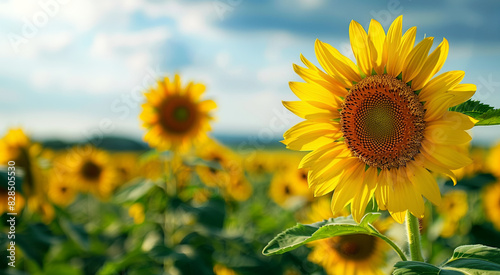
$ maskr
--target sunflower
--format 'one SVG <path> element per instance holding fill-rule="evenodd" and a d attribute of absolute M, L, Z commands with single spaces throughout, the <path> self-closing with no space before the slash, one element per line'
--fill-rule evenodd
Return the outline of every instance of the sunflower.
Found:
<path fill-rule="evenodd" d="M 76 147 L 71 150 L 66 157 L 68 172 L 67 176 L 74 180 L 76 188 L 80 191 L 86 193 L 91 193 L 102 199 L 107 199 L 111 194 L 117 185 L 118 176 L 114 167 L 110 166 L 111 161 L 108 153 L 89 145 L 82 147 Z"/>
<path fill-rule="evenodd" d="M 55 215 L 55 211 L 53 205 L 48 202 L 44 196 L 38 195 L 37 196 L 33 196 L 28 198 L 27 207 L 30 211 L 34 213 L 38 213 L 40 216 L 42 221 L 46 224 L 48 224 L 54 219 Z"/>
<path fill-rule="evenodd" d="M 24 197 L 19 193 L 21 192 L 15 192 L 13 197 L 9 195 L 9 191 L 2 186 L 0 186 L 0 215 L 7 212 L 20 214 L 20 213 L 23 209 L 25 205 L 25 201 Z M 9 209 L 9 205 L 14 203 L 14 209 Z M 12 192 L 11 195 L 13 194 Z"/>
<path fill-rule="evenodd" d="M 37 170 L 39 169 L 36 159 L 42 151 L 42 147 L 38 144 L 32 142 L 22 129 L 17 128 L 15 129 L 10 129 L 2 139 L 0 139 L 0 166 L 7 166 L 9 161 L 14 161 L 16 170 L 18 169 L 24 172 L 22 184 L 23 193 L 28 197 L 42 193 L 40 184 L 37 184 L 38 179 L 36 177 Z M 19 174 L 17 170 L 15 174 Z"/>
<path fill-rule="evenodd" d="M 241 159 L 230 149 L 218 143 L 217 141 L 209 139 L 200 146 L 199 145 L 196 155 L 208 163 L 205 165 L 199 165 L 196 167 L 196 171 L 202 182 L 209 187 L 225 187 L 234 179 L 238 179 L 243 172 Z"/>
<path fill-rule="evenodd" d="M 59 176 L 61 175 L 56 175 L 56 171 L 51 171 L 49 178 L 48 194 L 48 198 L 55 204 L 61 206 L 67 206 L 71 204 L 75 200 L 77 193 L 75 186 L 66 178 Z"/>
<path fill-rule="evenodd" d="M 468 206 L 467 193 L 461 190 L 455 190 L 446 193 L 443 197 L 441 205 L 437 208 L 437 212 L 442 216 L 443 220 L 441 231 L 440 235 L 445 238 L 453 237 L 459 226 L 459 221 L 466 215 L 468 210 Z"/>
<path fill-rule="evenodd" d="M 32 144 L 29 138 L 22 129 L 18 128 L 14 129 L 10 129 L 2 139 L 0 139 L 0 164 L 7 166 L 8 161 L 15 161 L 17 166 L 25 168 L 29 166 L 28 152 L 29 148 Z"/>
<path fill-rule="evenodd" d="M 328 274 L 342 274 L 346 275 L 363 274 L 384 274 L 382 270 L 386 265 L 386 255 L 390 248 L 385 242 L 377 237 L 363 234 L 353 234 L 328 238 L 312 242 L 308 245 L 313 249 L 308 257 L 310 261 L 322 266 Z M 304 221 L 308 223 L 316 222 L 348 214 L 344 208 L 340 213 L 334 215 L 328 206 L 329 202 L 326 197 L 322 197 L 311 205 L 309 212 Z M 377 221 L 373 225 L 382 233 L 386 232 L 394 222 L 389 218 Z"/>
<path fill-rule="evenodd" d="M 291 169 L 287 169 L 281 172 L 278 172 L 274 175 L 269 188 L 269 195 L 273 201 L 282 207 L 288 209 L 298 206 L 312 199 L 312 192 L 308 189 L 307 176 L 307 169 L 295 169 L 291 167 Z"/>
<path fill-rule="evenodd" d="M 253 187 L 243 174 L 238 175 L 240 176 L 233 177 L 225 187 L 223 191 L 233 200 L 238 201 L 244 201 L 248 200 L 253 193 Z"/>
<path fill-rule="evenodd" d="M 490 172 L 498 178 L 500 178 L 500 162 L 497 160 L 500 159 L 500 143 L 495 144 L 490 150 L 490 152 L 486 160 L 486 166 Z"/>
<path fill-rule="evenodd" d="M 235 275 L 237 274 L 234 270 L 227 267 L 221 264 L 215 264 L 213 268 L 213 270 L 214 274 L 219 275 Z"/>
<path fill-rule="evenodd" d="M 139 159 L 139 167 L 138 172 L 139 176 L 153 181 L 158 181 L 164 177 L 164 172 L 166 169 L 166 164 L 164 160 L 158 155 L 148 155 Z"/>
<path fill-rule="evenodd" d="M 244 165 L 245 169 L 251 176 L 257 178 L 255 179 L 260 179 L 264 177 L 268 173 L 272 172 L 272 162 L 271 164 L 272 153 L 262 150 L 258 150 L 248 157 L 244 158 Z"/>
<path fill-rule="evenodd" d="M 151 88 L 145 94 L 147 102 L 142 105 L 142 112 L 139 117 L 143 122 L 143 127 L 148 129 L 144 139 L 150 146 L 162 150 L 180 149 L 179 150 L 187 149 L 191 144 L 206 138 L 206 132 L 211 129 L 209 122 L 212 118 L 209 112 L 217 107 L 215 102 L 211 100 L 203 100 L 199 99 L 205 90 L 204 84 L 195 84 L 191 82 L 185 87 L 181 87 L 181 81 L 179 75 L 176 74 L 172 83 L 167 77 L 157 83 L 157 87 Z"/>
<path fill-rule="evenodd" d="M 131 205 L 128 211 L 129 216 L 133 218 L 135 224 L 140 224 L 144 222 L 145 218 L 144 210 L 144 206 L 140 203 L 133 203 L 135 204 Z"/>
<path fill-rule="evenodd" d="M 118 181 L 120 184 L 124 184 L 137 177 L 138 175 L 137 163 L 136 162 L 139 156 L 139 154 L 135 152 L 119 152 L 111 155 L 113 165 L 117 171 L 117 175 L 119 179 Z"/>
<path fill-rule="evenodd" d="M 386 36 L 380 23 L 372 19 L 367 34 L 359 23 L 352 20 L 349 31 L 352 48 L 357 61 L 357 65 L 331 46 L 318 40 L 315 45 L 316 57 L 326 73 L 301 56 L 306 68 L 294 65 L 295 72 L 304 79 L 307 83 L 291 82 L 289 87 L 302 100 L 283 102 L 284 106 L 300 117 L 306 119 L 285 132 L 283 142 L 290 150 L 311 151 L 301 161 L 299 168 L 310 168 L 308 176 L 310 186 L 317 197 L 334 191 L 331 206 L 335 213 L 351 203 L 353 218 L 359 222 L 371 197 L 375 196 L 381 210 L 387 209 L 397 222 L 402 223 L 408 209 L 416 218 L 424 215 L 424 196 L 433 203 L 439 205 L 441 198 L 439 188 L 430 171 L 444 174 L 457 181 L 450 169 L 458 169 L 472 162 L 465 153 L 457 151 L 457 147 L 470 141 L 471 137 L 466 131 L 474 126 L 475 120 L 461 113 L 448 111 L 448 108 L 464 102 L 475 93 L 476 87 L 471 84 L 459 84 L 464 76 L 464 71 L 451 71 L 432 78 L 442 68 L 449 50 L 446 38 L 428 55 L 433 42 L 433 37 L 427 37 L 414 47 L 416 28 L 412 27 L 402 36 L 402 15 L 391 24 Z"/>
<path fill-rule="evenodd" d="M 464 217 L 467 213 L 468 209 L 467 193 L 462 190 L 455 190 L 446 193 L 443 197 L 442 204 L 437 209 L 438 213 L 445 216 L 446 218 L 455 220 L 457 221 Z"/>
<path fill-rule="evenodd" d="M 492 222 L 496 229 L 500 231 L 500 182 L 490 185 L 485 188 L 484 194 L 484 198 L 483 202 L 487 218 Z"/>

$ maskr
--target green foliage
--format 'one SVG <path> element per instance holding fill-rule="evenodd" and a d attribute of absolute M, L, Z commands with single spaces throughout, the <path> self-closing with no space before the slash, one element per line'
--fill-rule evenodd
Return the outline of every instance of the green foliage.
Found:
<path fill-rule="evenodd" d="M 500 249 L 481 245 L 465 245 L 456 248 L 451 258 L 439 267 L 426 263 L 410 261 L 402 261 L 395 264 L 395 269 L 393 274 L 397 275 L 410 274 L 423 274 L 434 275 L 443 274 L 448 275 L 471 274 L 500 274 Z"/>
<path fill-rule="evenodd" d="M 366 213 L 359 225 L 350 217 L 343 217 L 327 220 L 309 225 L 299 224 L 282 232 L 269 242 L 267 246 L 263 250 L 263 255 L 270 255 L 281 254 L 287 252 L 305 244 L 317 240 L 332 237 L 353 234 L 366 234 L 380 237 L 381 234 L 369 224 L 378 218 L 381 214 L 379 213 Z"/>
<path fill-rule="evenodd" d="M 475 124 L 476 126 L 495 125 L 500 125 L 500 109 L 494 109 L 494 107 L 488 105 L 474 100 L 469 100 L 461 104 L 450 108 L 450 112 L 451 111 L 459 112 L 470 116 L 479 121 Z"/>

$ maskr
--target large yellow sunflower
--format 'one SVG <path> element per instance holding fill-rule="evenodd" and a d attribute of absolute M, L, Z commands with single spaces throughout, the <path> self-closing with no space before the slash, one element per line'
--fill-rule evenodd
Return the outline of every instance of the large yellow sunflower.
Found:
<path fill-rule="evenodd" d="M 423 196 L 435 204 L 439 204 L 441 199 L 439 188 L 430 171 L 444 174 L 457 181 L 451 170 L 466 166 L 471 160 L 457 148 L 470 141 L 471 137 L 466 131 L 474 126 L 474 120 L 468 116 L 447 109 L 464 102 L 474 94 L 476 86 L 471 84 L 459 84 L 464 76 L 464 71 L 451 71 L 432 78 L 443 66 L 448 52 L 448 43 L 446 38 L 428 55 L 433 42 L 433 37 L 427 37 L 414 47 L 416 27 L 412 27 L 403 36 L 402 31 L 402 15 L 391 24 L 386 36 L 380 23 L 372 19 L 367 33 L 359 23 L 352 21 L 349 30 L 352 49 L 357 61 L 357 65 L 330 45 L 317 40 L 315 46 L 316 57 L 326 73 L 301 56 L 306 68 L 294 65 L 295 72 L 304 79 L 306 83 L 290 82 L 291 90 L 302 100 L 284 102 L 284 106 L 300 117 L 306 119 L 285 132 L 283 142 L 290 149 L 311 152 L 302 159 L 299 168 L 310 168 L 308 176 L 310 186 L 317 197 L 334 191 L 331 204 L 332 209 L 335 213 L 350 204 L 354 219 L 359 222 L 371 197 L 375 196 L 381 210 L 387 209 L 399 223 L 403 222 L 407 209 L 416 217 L 422 217 L 424 213 Z"/>
<path fill-rule="evenodd" d="M 148 101 L 142 105 L 142 112 L 139 117 L 143 122 L 143 127 L 148 130 L 144 138 L 151 146 L 163 150 L 177 149 L 182 150 L 188 148 L 190 144 L 203 139 L 206 137 L 206 132 L 211 129 L 209 122 L 213 117 L 208 113 L 217 106 L 213 100 L 203 100 L 199 99 L 205 90 L 204 84 L 195 84 L 191 82 L 185 87 L 181 87 L 181 81 L 179 75 L 175 75 L 174 80 L 170 81 L 167 77 L 157 83 L 157 87 L 150 89 L 145 95 Z"/>

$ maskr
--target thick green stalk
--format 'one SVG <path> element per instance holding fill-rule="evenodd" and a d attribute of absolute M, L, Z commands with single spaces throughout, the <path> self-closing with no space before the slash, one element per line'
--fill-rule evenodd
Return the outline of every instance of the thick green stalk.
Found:
<path fill-rule="evenodd" d="M 408 238 L 411 260 L 413 261 L 417 261 L 424 262 L 424 259 L 422 255 L 421 242 L 420 238 L 419 223 L 418 219 L 414 216 L 408 211 L 407 210 L 406 221 Z"/>

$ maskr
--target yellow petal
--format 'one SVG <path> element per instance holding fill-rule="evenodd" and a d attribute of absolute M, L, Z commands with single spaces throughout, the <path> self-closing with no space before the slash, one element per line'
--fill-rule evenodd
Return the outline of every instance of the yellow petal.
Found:
<path fill-rule="evenodd" d="M 401 43 L 396 52 L 392 53 L 392 59 L 388 60 L 388 67 L 387 71 L 389 75 L 398 76 L 402 72 L 405 60 L 406 60 L 409 53 L 413 47 L 415 39 L 416 31 L 416 27 L 412 27 L 405 33 L 401 40 Z M 391 53 L 389 53 L 389 57 L 391 57 Z"/>
<path fill-rule="evenodd" d="M 364 163 L 358 162 L 344 173 L 341 180 L 339 186 L 335 190 L 332 198 L 331 207 L 334 214 L 340 213 L 353 199 L 363 183 L 364 174 Z"/>
<path fill-rule="evenodd" d="M 455 170 L 463 167 L 471 163 L 473 161 L 465 155 L 459 152 L 451 146 L 441 145 L 437 145 L 425 139 L 422 143 L 422 148 L 421 152 L 426 158 L 436 160 L 433 162 L 440 164 L 446 168 Z"/>
<path fill-rule="evenodd" d="M 334 142 L 335 138 L 335 132 L 330 131 L 326 130 L 318 130 L 313 132 L 301 135 L 300 138 L 287 139 L 281 142 L 286 145 L 286 148 L 299 151 L 310 151 L 320 147 L 326 144 Z"/>
<path fill-rule="evenodd" d="M 408 211 L 398 211 L 400 212 L 389 211 L 389 212 L 395 221 L 401 224 L 403 224 L 405 220 L 406 212 Z"/>
<path fill-rule="evenodd" d="M 422 197 L 422 192 L 419 192 L 419 188 L 410 180 L 407 173 L 408 167 L 403 167 L 398 169 L 398 174 L 399 182 L 404 182 L 406 187 L 407 195 L 410 199 L 409 198 L 410 203 L 408 208 L 413 215 L 419 218 L 423 218 L 425 209 L 424 201 Z M 435 186 L 437 187 L 437 183 Z M 439 193 L 439 188 L 438 191 Z"/>
<path fill-rule="evenodd" d="M 426 59 L 424 64 L 422 68 L 416 77 L 412 81 L 411 85 L 414 90 L 418 90 L 422 89 L 425 84 L 440 70 L 446 60 L 449 48 L 449 45 L 446 39 L 443 38 L 443 40 L 438 46 Z"/>
<path fill-rule="evenodd" d="M 316 198 L 317 197 L 323 196 L 333 191 L 338 185 L 342 176 L 345 171 L 342 171 L 340 174 L 335 176 L 320 184 L 313 185 L 309 188 L 313 189 L 313 194 Z"/>
<path fill-rule="evenodd" d="M 400 16 L 394 20 L 389 29 L 387 33 L 387 36 L 385 41 L 386 45 L 384 48 L 384 55 L 387 56 L 387 71 L 390 75 L 394 75 L 395 70 L 395 66 L 399 58 L 398 54 L 398 50 L 400 46 L 401 42 L 402 34 L 402 16 Z"/>
<path fill-rule="evenodd" d="M 319 161 L 310 171 L 308 175 L 308 181 L 313 185 L 320 183 L 320 184 L 338 175 L 342 172 L 359 163 L 359 159 L 352 157 L 351 158 L 341 159 L 334 159 L 336 160 L 327 159 L 323 161 Z"/>
<path fill-rule="evenodd" d="M 315 45 L 315 50 L 317 58 L 321 65 L 330 75 L 334 76 L 338 76 L 342 77 L 346 79 L 350 82 L 359 82 L 361 79 L 356 66 L 351 60 L 341 54 L 338 50 L 334 48 L 330 45 L 322 42 L 317 39 Z"/>
<path fill-rule="evenodd" d="M 336 155 L 344 150 L 346 150 L 345 146 L 341 146 L 345 143 L 341 142 L 333 142 L 335 143 L 327 144 L 319 148 L 318 148 L 311 152 L 305 155 L 301 160 L 298 167 L 299 169 L 311 167 L 314 163 L 323 157 L 324 155 L 333 153 L 333 156 L 337 156 Z"/>
<path fill-rule="evenodd" d="M 445 123 L 449 126 L 453 126 L 453 129 L 467 130 L 472 128 L 477 122 L 474 118 L 458 112 L 449 111 L 445 113 L 445 114 L 440 120 L 432 121 L 434 122 L 429 122 L 428 125 L 432 125 L 432 123 Z"/>
<path fill-rule="evenodd" d="M 388 203 L 388 199 L 391 195 L 389 194 L 393 187 L 392 186 L 392 180 L 387 169 L 383 169 L 379 174 L 377 187 L 375 191 L 375 195 L 377 202 L 378 205 L 381 210 L 383 210 L 387 209 Z"/>
<path fill-rule="evenodd" d="M 434 204 L 439 206 L 441 202 L 441 196 L 439 188 L 437 183 L 435 179 L 426 169 L 421 166 L 415 165 L 411 162 L 407 164 L 408 169 L 407 170 L 408 175 L 411 181 L 418 191 L 420 193 L 424 196 Z"/>
<path fill-rule="evenodd" d="M 432 125 L 428 125 L 425 129 L 424 134 L 425 138 L 437 144 L 452 145 L 458 145 L 465 144 L 471 141 L 472 137 L 464 130 L 450 128 L 453 126 L 445 126 L 442 124 L 434 124 Z"/>
<path fill-rule="evenodd" d="M 345 85 L 351 86 L 349 83 L 343 82 L 342 83 L 331 76 L 323 72 L 315 67 L 313 64 L 309 64 L 314 67 L 304 68 L 297 65 L 293 64 L 294 71 L 303 79 L 307 82 L 316 84 L 321 86 L 335 95 L 344 97 L 347 93 L 346 86 Z M 304 57 L 301 54 L 302 59 Z M 308 61 L 304 58 L 304 61 Z"/>
<path fill-rule="evenodd" d="M 472 97 L 475 94 L 476 90 L 476 85 L 472 84 L 458 84 L 458 85 L 448 91 L 448 93 L 454 95 L 454 96 L 452 100 L 449 104 L 449 108 L 460 104 L 466 101 Z"/>
<path fill-rule="evenodd" d="M 372 19 L 369 26 L 368 35 L 368 42 L 372 64 L 372 66 L 375 70 L 378 75 L 382 75 L 384 72 L 384 68 L 387 61 L 387 52 L 384 56 L 384 44 L 386 35 L 384 30 L 381 24 L 377 20 Z"/>
<path fill-rule="evenodd" d="M 418 154 L 415 158 L 415 165 L 419 165 L 424 167 L 429 170 L 438 173 L 443 174 L 449 177 L 454 183 L 455 186 L 457 182 L 457 179 L 454 173 L 449 169 L 442 167 L 440 163 L 436 160 L 434 159 L 430 159 L 426 158 L 424 154 Z"/>
<path fill-rule="evenodd" d="M 425 62 L 429 51 L 433 43 L 433 37 L 428 37 L 430 38 L 426 38 L 419 43 L 410 52 L 405 60 L 402 72 L 402 76 L 403 82 L 407 83 L 412 80 L 416 76 L 417 76 Z"/>
<path fill-rule="evenodd" d="M 358 65 L 362 72 L 367 76 L 371 75 L 372 67 L 370 55 L 370 50 L 368 44 L 368 37 L 363 27 L 356 21 L 352 20 L 350 24 L 349 30 L 349 34 L 351 46 Z"/>
<path fill-rule="evenodd" d="M 293 113 L 302 118 L 306 118 L 310 117 L 311 118 L 315 117 L 317 118 L 321 117 L 328 118 L 334 118 L 339 117 L 338 110 L 336 113 L 331 111 L 315 107 L 308 103 L 303 101 L 282 101 L 283 105 L 289 110 Z"/>
<path fill-rule="evenodd" d="M 299 98 L 304 101 L 315 101 L 323 103 L 331 106 L 335 108 L 335 109 L 339 109 L 342 103 L 340 99 L 332 93 L 322 87 L 323 86 L 308 83 L 296 82 L 290 82 L 289 84 L 290 88 L 294 93 Z"/>
<path fill-rule="evenodd" d="M 190 82 L 190 92 L 191 98 L 195 100 L 199 99 L 201 95 L 205 92 L 206 88 L 205 85 L 204 85 L 200 83 L 192 84 L 192 86 Z"/>
<path fill-rule="evenodd" d="M 460 83 L 463 78 L 465 74 L 463 71 L 450 71 L 442 74 L 438 76 L 431 80 L 424 86 L 419 94 L 420 101 L 428 101 L 433 100 L 433 98 L 442 96 L 444 94 L 449 90 L 454 88 Z"/>
<path fill-rule="evenodd" d="M 399 75 L 402 71 L 404 64 L 405 60 L 406 60 L 408 55 L 414 46 L 416 33 L 416 27 L 411 27 L 413 28 L 408 29 L 406 33 L 403 35 L 400 46 L 397 51 L 397 53 L 396 53 L 398 57 L 391 73 L 395 76 Z"/>
<path fill-rule="evenodd" d="M 283 138 L 288 139 L 301 138 L 301 136 L 309 134 L 313 132 L 338 132 L 340 129 L 340 123 L 332 121 L 313 121 L 307 120 L 299 123 L 292 127 L 284 133 Z"/>
<path fill-rule="evenodd" d="M 435 120 L 440 118 L 448 112 L 449 105 L 454 96 L 449 94 L 445 94 L 438 97 L 434 97 L 432 100 L 425 102 L 424 107 L 425 110 L 424 119 L 426 122 Z"/>
<path fill-rule="evenodd" d="M 199 110 L 202 112 L 207 112 L 209 111 L 217 108 L 217 104 L 212 100 L 205 100 L 199 103 Z"/>
<path fill-rule="evenodd" d="M 351 207 L 351 212 L 353 217 L 355 221 L 359 223 L 364 214 L 369 201 L 373 195 L 377 186 L 377 168 L 370 167 L 364 172 L 365 174 L 364 179 L 352 202 Z"/>

